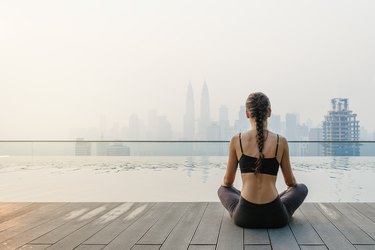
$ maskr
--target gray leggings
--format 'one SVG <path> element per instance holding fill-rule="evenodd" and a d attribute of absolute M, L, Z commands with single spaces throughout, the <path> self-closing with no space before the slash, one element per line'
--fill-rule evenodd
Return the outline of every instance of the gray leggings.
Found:
<path fill-rule="evenodd" d="M 285 226 L 290 220 L 295 211 L 302 203 L 307 195 L 308 191 L 307 187 L 303 184 L 297 184 L 297 185 L 286 190 L 279 194 L 277 198 L 270 203 L 262 204 L 258 204 L 248 201 L 241 196 L 241 192 L 232 186 L 230 187 L 221 186 L 218 190 L 218 195 L 221 202 L 228 212 L 236 225 L 249 228 L 273 228 Z"/>

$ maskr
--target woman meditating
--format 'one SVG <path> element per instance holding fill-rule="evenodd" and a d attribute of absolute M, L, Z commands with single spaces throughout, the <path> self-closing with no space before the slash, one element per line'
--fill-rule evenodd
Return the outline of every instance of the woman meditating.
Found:
<path fill-rule="evenodd" d="M 308 192 L 307 187 L 303 184 L 297 183 L 292 171 L 289 156 L 288 143 L 285 138 L 268 130 L 267 127 L 267 120 L 271 113 L 271 106 L 268 98 L 264 93 L 257 92 L 249 95 L 246 102 L 246 114 L 250 121 L 252 129 L 248 131 L 233 136 L 230 142 L 229 154 L 226 172 L 223 183 L 218 190 L 218 195 L 223 205 L 228 211 L 235 224 L 242 227 L 253 228 L 272 228 L 285 226 L 290 220 L 294 212 L 303 202 Z M 279 194 L 276 188 L 276 182 L 279 165 L 288 189 Z M 231 185 L 234 181 L 238 164 L 240 168 L 242 180 L 242 190 L 240 191 Z"/>

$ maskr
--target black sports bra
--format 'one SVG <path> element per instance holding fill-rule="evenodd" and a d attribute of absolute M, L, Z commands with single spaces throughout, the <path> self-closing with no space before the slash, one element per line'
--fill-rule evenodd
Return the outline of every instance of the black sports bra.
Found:
<path fill-rule="evenodd" d="M 278 171 L 279 167 L 279 163 L 276 157 L 277 156 L 278 144 L 279 140 L 279 136 L 277 133 L 277 143 L 276 147 L 275 156 L 272 158 L 265 158 L 262 160 L 261 165 L 259 169 L 259 173 L 272 175 L 277 176 Z M 239 164 L 241 173 L 254 173 L 256 168 L 256 164 L 257 158 L 255 157 L 249 156 L 244 154 L 243 151 L 241 139 L 241 132 L 239 135 L 239 141 L 242 155 L 238 162 Z"/>

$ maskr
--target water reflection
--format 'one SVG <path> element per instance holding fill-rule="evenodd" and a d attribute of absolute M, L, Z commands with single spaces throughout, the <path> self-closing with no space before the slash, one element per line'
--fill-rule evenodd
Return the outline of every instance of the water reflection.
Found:
<path fill-rule="evenodd" d="M 203 183 L 206 183 L 208 178 L 209 173 L 208 169 L 209 171 L 210 162 L 208 158 L 208 157 L 205 156 L 201 156 L 200 162 L 200 166 L 202 166 L 202 168 L 201 179 Z"/>
<path fill-rule="evenodd" d="M 183 169 L 190 178 L 193 172 L 200 171 L 203 176 L 209 175 L 209 169 L 226 169 L 227 156 L 192 156 L 180 157 L 168 156 L 140 157 L 102 157 L 98 156 L 84 157 L 70 157 L 72 156 L 60 157 L 42 156 L 34 158 L 34 163 L 32 163 L 29 157 L 4 157 L 0 158 L 0 173 L 25 171 L 29 170 L 50 169 L 63 172 L 70 171 L 79 171 L 83 169 L 89 169 L 99 173 L 116 173 L 124 171 L 135 171 L 150 170 L 161 171 L 165 169 L 172 170 Z M 324 169 L 335 175 L 342 172 L 357 170 L 361 171 L 366 170 L 375 171 L 375 157 L 350 157 L 344 156 L 340 157 L 291 157 L 292 168 L 297 171 L 308 172 L 320 169 Z"/>
<path fill-rule="evenodd" d="M 350 166 L 349 157 L 345 156 L 341 157 L 332 157 L 331 165 L 330 169 L 336 172 L 342 173 L 344 171 L 348 171 L 350 170 Z"/>
<path fill-rule="evenodd" d="M 132 171 L 153 170 L 160 171 L 164 169 L 183 169 L 190 178 L 193 171 L 201 171 L 203 176 L 207 176 L 210 169 L 226 169 L 226 157 L 197 157 L 189 156 L 187 157 L 103 157 L 90 157 L 85 159 L 78 157 L 39 157 L 34 160 L 34 164 L 32 164 L 22 157 L 12 157 L 6 161 L 0 160 L 0 173 L 15 172 L 31 170 L 45 169 L 54 170 L 55 172 L 78 171 L 85 169 L 89 169 L 99 173 L 117 173 L 123 171 Z M 375 165 L 372 160 L 367 159 L 348 157 L 296 157 L 292 159 L 292 166 L 294 170 L 306 172 L 313 171 L 319 169 L 326 169 L 333 173 L 339 171 L 375 169 Z"/>
<path fill-rule="evenodd" d="M 217 200 L 216 192 L 211 191 L 216 189 L 225 173 L 227 156 L 138 156 L 116 157 L 92 156 L 83 157 L 61 156 L 56 157 L 45 156 L 33 158 L 33 163 L 29 157 L 0 157 L 0 191 L 4 190 L 0 195 L 4 198 L 21 197 L 20 200 L 32 197 L 42 199 L 47 196 L 55 199 L 68 192 L 66 188 L 67 183 L 75 194 L 74 199 L 80 200 L 79 193 L 86 195 L 94 200 L 100 196 L 98 192 L 102 192 L 105 199 L 109 196 L 115 201 L 119 201 L 116 197 L 123 197 L 128 201 L 142 200 L 142 197 L 160 197 L 165 200 L 169 197 L 179 199 L 184 196 L 186 200 L 204 199 Z M 299 181 L 308 184 L 310 192 L 309 197 L 314 201 L 352 201 L 375 200 L 375 195 L 368 191 L 373 188 L 373 180 L 375 176 L 375 157 L 338 157 L 291 157 L 292 166 Z M 283 179 L 280 175 L 278 179 L 280 190 L 284 189 Z M 87 181 L 87 186 L 82 187 L 82 180 Z M 16 185 L 22 180 L 23 186 Z M 190 191 L 195 193 L 188 196 Z M 179 195 L 179 193 L 187 194 L 183 196 Z M 102 182 L 106 185 L 97 185 Z M 146 202 L 150 198 L 144 198 Z M 168 185 L 173 185 L 173 189 Z"/>

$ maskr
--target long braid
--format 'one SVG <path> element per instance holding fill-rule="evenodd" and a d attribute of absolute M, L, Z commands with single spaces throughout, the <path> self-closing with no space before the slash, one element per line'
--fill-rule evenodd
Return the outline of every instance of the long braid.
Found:
<path fill-rule="evenodd" d="M 255 173 L 259 173 L 262 162 L 264 158 L 263 150 L 265 138 L 264 139 L 263 126 L 263 120 L 258 116 L 255 121 L 256 121 L 257 133 L 256 137 L 257 139 L 258 148 L 259 152 L 259 157 L 256 162 L 256 166 Z"/>
<path fill-rule="evenodd" d="M 265 139 L 263 123 L 266 120 L 268 108 L 270 107 L 270 103 L 267 96 L 260 92 L 256 92 L 249 95 L 249 96 L 246 102 L 246 106 L 247 110 L 249 110 L 252 117 L 255 118 L 257 134 L 256 136 L 259 153 L 259 157 L 256 162 L 256 166 L 255 173 L 256 174 L 260 172 L 261 165 L 264 158 L 263 150 Z"/>

